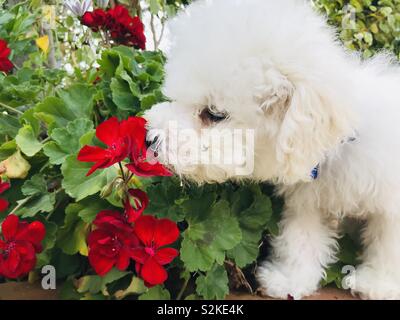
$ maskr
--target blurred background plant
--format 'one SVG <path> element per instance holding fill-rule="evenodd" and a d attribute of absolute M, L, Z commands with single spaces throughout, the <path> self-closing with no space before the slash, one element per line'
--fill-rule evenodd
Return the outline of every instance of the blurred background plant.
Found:
<path fill-rule="evenodd" d="M 354 50 L 359 50 L 365 58 L 371 57 L 376 52 L 382 50 L 386 50 L 393 53 L 400 59 L 400 1 L 396 0 L 312 0 L 317 9 L 327 16 L 330 23 L 339 29 L 341 39 L 347 48 Z"/>

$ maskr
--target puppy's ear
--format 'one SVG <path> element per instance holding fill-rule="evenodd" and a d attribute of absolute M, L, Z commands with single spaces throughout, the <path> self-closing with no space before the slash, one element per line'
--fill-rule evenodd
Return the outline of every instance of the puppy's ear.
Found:
<path fill-rule="evenodd" d="M 277 123 L 282 121 L 285 114 L 290 103 L 294 90 L 292 83 L 282 74 L 277 70 L 272 68 L 265 72 L 264 78 L 265 85 L 260 86 L 257 88 L 258 92 L 256 96 L 258 102 L 261 108 L 268 120 L 271 120 Z"/>
<path fill-rule="evenodd" d="M 293 81 L 293 91 L 278 132 L 276 142 L 277 159 L 280 167 L 280 178 L 281 182 L 289 184 L 301 181 L 310 181 L 313 168 L 323 161 L 327 154 L 341 144 L 342 141 L 353 134 L 354 118 L 348 103 L 343 96 L 333 93 L 334 83 L 332 86 L 321 83 L 314 83 L 303 79 L 301 80 Z M 340 90 L 336 92 L 344 92 Z"/>

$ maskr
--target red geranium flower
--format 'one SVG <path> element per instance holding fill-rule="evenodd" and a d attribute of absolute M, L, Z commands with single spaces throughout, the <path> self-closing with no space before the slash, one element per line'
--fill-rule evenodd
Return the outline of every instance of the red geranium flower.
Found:
<path fill-rule="evenodd" d="M 10 188 L 10 184 L 7 182 L 2 182 L 1 176 L 0 178 L 0 194 L 1 194 L 6 191 L 6 190 Z M 9 203 L 5 199 L 1 199 L 0 197 L 0 212 L 1 212 L 7 209 Z"/>
<path fill-rule="evenodd" d="M 85 12 L 81 19 L 81 23 L 87 26 L 93 30 L 91 31 L 97 32 L 104 26 L 108 19 L 107 14 L 104 10 L 100 9 L 96 9 L 92 12 Z"/>
<path fill-rule="evenodd" d="M 98 139 L 107 145 L 107 150 L 96 146 L 84 146 L 80 151 L 78 155 L 78 160 L 84 162 L 95 162 L 95 163 L 86 175 L 88 176 L 98 169 L 110 167 L 114 164 L 123 160 L 129 155 L 134 154 L 138 154 L 140 150 L 144 150 L 146 130 L 145 125 L 146 121 L 142 118 L 138 117 L 131 117 L 126 120 L 119 122 L 117 118 L 112 117 L 99 125 L 96 129 L 96 135 Z"/>
<path fill-rule="evenodd" d="M 11 61 L 8 58 L 11 52 L 11 50 L 8 46 L 7 42 L 4 40 L 0 39 L 0 71 L 6 72 L 6 73 L 11 71 L 13 67 L 13 65 Z"/>
<path fill-rule="evenodd" d="M 145 50 L 146 38 L 144 34 L 144 27 L 139 17 L 134 17 L 130 16 L 128 9 L 121 5 L 116 5 L 115 7 L 110 9 L 106 12 L 101 9 L 97 9 L 92 12 L 86 12 L 81 19 L 81 23 L 89 27 L 95 32 L 102 30 L 109 33 L 111 38 L 116 42 L 120 44 L 136 47 Z"/>
<path fill-rule="evenodd" d="M 128 10 L 124 6 L 120 5 L 116 5 L 115 7 L 111 9 L 107 12 L 109 19 L 107 23 L 108 28 L 111 36 L 116 42 L 126 45 L 130 45 L 144 50 L 145 48 L 146 39 L 144 33 L 144 27 L 142 21 L 137 17 L 131 17 Z"/>
<path fill-rule="evenodd" d="M 99 228 L 91 232 L 88 238 L 89 252 L 88 257 L 91 265 L 98 275 L 102 276 L 106 274 L 115 266 L 120 270 L 124 270 L 129 266 L 130 258 L 133 253 L 133 249 L 137 247 L 139 242 L 131 227 L 119 212 L 115 211 L 101 211 L 98 215 L 93 223 Z"/>
<path fill-rule="evenodd" d="M 163 266 L 173 261 L 174 258 L 178 256 L 178 250 L 171 248 L 161 248 L 167 245 L 171 244 L 177 240 L 179 236 L 179 231 L 176 224 L 170 220 L 166 219 L 157 219 L 152 216 L 140 216 L 137 220 L 133 228 L 135 233 L 141 242 L 141 247 L 137 248 L 133 250 L 132 258 L 136 261 L 136 270 L 139 276 L 142 277 L 148 287 L 164 283 L 168 277 L 168 274 Z"/>
<path fill-rule="evenodd" d="M 40 253 L 42 249 L 41 243 L 45 236 L 45 227 L 41 222 L 37 221 L 30 223 L 24 222 L 20 222 L 18 217 L 14 215 L 10 215 L 2 222 L 2 228 L 3 240 L 0 240 L 0 274 L 8 278 L 17 278 L 27 274 L 33 269 L 36 263 L 36 253 Z"/>
<path fill-rule="evenodd" d="M 141 158 L 134 159 L 132 160 L 134 161 L 127 165 L 126 166 L 130 171 L 138 176 L 143 177 L 166 176 L 172 176 L 173 174 L 164 166 L 160 163 L 158 162 L 152 163 L 147 161 L 143 158 L 139 157 Z"/>
<path fill-rule="evenodd" d="M 123 160 L 128 156 L 130 149 L 130 142 L 128 133 L 124 130 L 128 129 L 123 123 L 125 122 L 119 122 L 117 118 L 113 117 L 99 125 L 96 129 L 96 137 L 109 147 L 107 149 L 103 149 L 97 146 L 84 146 L 80 151 L 78 155 L 78 160 L 84 162 L 96 162 L 94 164 L 87 174 L 88 177 L 90 175 L 99 168 L 106 168 L 111 166 L 114 164 Z"/>
<path fill-rule="evenodd" d="M 149 203 L 149 200 L 147 194 L 143 191 L 139 189 L 129 189 L 125 201 L 124 199 L 124 204 L 125 212 L 128 222 L 132 223 L 136 221 L 141 215 Z"/>

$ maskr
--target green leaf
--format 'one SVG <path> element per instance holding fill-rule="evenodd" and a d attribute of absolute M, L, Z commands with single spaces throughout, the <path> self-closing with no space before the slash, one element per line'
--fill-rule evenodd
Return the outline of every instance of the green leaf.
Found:
<path fill-rule="evenodd" d="M 47 143 L 44 147 L 44 153 L 50 158 L 50 163 L 58 165 L 63 163 L 68 155 L 74 154 L 78 152 L 81 146 L 80 143 L 80 139 L 91 130 L 93 129 L 93 123 L 87 119 L 81 118 L 68 123 L 68 125 L 64 128 L 55 128 L 51 133 L 51 137 L 54 141 Z"/>
<path fill-rule="evenodd" d="M 8 158 L 17 152 L 17 145 L 14 139 L 9 141 L 5 142 L 0 146 L 0 161 L 2 161 Z"/>
<path fill-rule="evenodd" d="M 30 125 L 26 125 L 20 129 L 16 137 L 16 142 L 18 146 L 24 154 L 30 157 L 34 156 L 34 155 L 42 149 L 43 145 L 39 142 L 35 136 L 33 129 Z"/>
<path fill-rule="evenodd" d="M 120 109 L 126 111 L 133 111 L 139 103 L 138 98 L 133 95 L 127 82 L 121 79 L 113 78 L 110 86 L 112 93 L 112 99 L 116 106 Z"/>
<path fill-rule="evenodd" d="M 146 190 L 150 200 L 149 206 L 146 211 L 160 218 L 168 218 L 176 222 L 181 222 L 184 218 L 184 213 L 181 208 L 177 202 L 181 199 L 182 195 L 182 188 L 178 179 L 167 178 L 165 179 L 161 179 L 160 183 L 150 185 Z"/>
<path fill-rule="evenodd" d="M 17 118 L 14 117 L 7 114 L 1 113 L 0 114 L 0 135 L 7 135 L 11 137 L 15 137 L 17 134 L 21 126 Z"/>
<path fill-rule="evenodd" d="M 227 272 L 223 266 L 215 265 L 212 270 L 211 270 L 205 275 L 200 275 L 196 280 L 196 292 L 207 300 L 217 299 L 219 300 L 223 300 L 229 292 Z"/>
<path fill-rule="evenodd" d="M 16 211 L 15 210 L 15 214 L 20 215 L 24 218 L 28 217 L 32 217 L 39 213 L 51 212 L 54 208 L 55 202 L 55 193 L 49 193 L 47 189 L 47 183 L 44 178 L 42 174 L 36 174 L 28 180 L 26 180 L 21 188 L 22 193 L 26 196 L 28 196 L 27 198 L 17 201 L 18 204 L 23 204 L 23 206 Z"/>
<path fill-rule="evenodd" d="M 79 279 L 78 284 L 79 282 L 77 292 L 82 293 L 88 292 L 94 294 L 101 292 L 105 295 L 109 295 L 108 294 L 106 286 L 111 283 L 129 274 L 129 272 L 121 271 L 113 267 L 106 275 L 102 277 L 97 275 L 93 275 L 85 276 Z"/>
<path fill-rule="evenodd" d="M 206 271 L 210 270 L 214 261 L 220 264 L 224 263 L 226 251 L 234 248 L 242 240 L 242 235 L 238 221 L 231 213 L 228 201 L 221 200 L 213 205 L 214 198 L 211 194 L 206 201 L 204 196 L 198 199 L 190 199 L 183 204 L 185 211 L 188 224 L 188 228 L 184 233 L 184 239 L 182 243 L 181 258 L 188 270 L 192 272 L 197 270 Z"/>
<path fill-rule="evenodd" d="M 251 263 L 255 262 L 259 252 L 259 248 L 263 233 L 271 219 L 272 215 L 272 207 L 270 199 L 260 191 L 258 186 L 253 185 L 251 186 L 241 188 L 231 196 L 232 208 L 239 221 L 240 227 L 242 231 L 242 240 L 237 246 L 228 252 L 229 257 L 235 260 L 235 263 L 240 267 L 244 267 Z"/>
<path fill-rule="evenodd" d="M 33 199 L 28 201 L 27 204 L 15 212 L 15 214 L 20 215 L 24 218 L 31 217 L 35 216 L 38 213 L 44 213 L 53 211 L 55 203 L 55 194 L 53 193 L 48 193 L 33 198 Z M 23 200 L 17 201 L 18 204 L 22 201 L 26 202 L 24 198 Z"/>
<path fill-rule="evenodd" d="M 82 210 L 79 211 L 78 216 L 86 223 L 92 223 L 98 213 L 103 210 L 107 210 L 116 209 L 107 202 L 95 196 L 90 196 L 92 197 L 88 197 L 78 203 L 82 206 Z"/>
<path fill-rule="evenodd" d="M 66 108 L 65 104 L 60 98 L 56 97 L 47 97 L 44 101 L 36 105 L 34 109 L 35 111 L 35 117 L 36 117 L 46 123 L 51 129 L 54 127 L 65 127 L 69 121 L 72 121 L 76 118 L 72 111 Z"/>
<path fill-rule="evenodd" d="M 89 225 L 84 222 L 77 214 L 82 210 L 83 210 L 83 206 L 77 203 L 73 203 L 68 205 L 68 206 L 65 210 L 66 215 L 65 216 L 64 225 L 60 228 L 58 233 L 57 244 L 59 248 L 61 248 L 64 253 L 72 255 L 78 253 L 86 256 L 88 253 L 88 249 L 86 241 L 87 234 Z"/>
<path fill-rule="evenodd" d="M 158 285 L 160 286 L 156 286 L 149 289 L 143 294 L 139 296 L 139 300 L 170 300 L 170 295 L 169 291 L 165 289 L 162 286 Z"/>
<path fill-rule="evenodd" d="M 147 291 L 147 289 L 144 284 L 143 280 L 137 277 L 133 276 L 131 282 L 127 288 L 122 290 L 118 290 L 114 295 L 116 299 L 120 300 L 125 298 L 130 295 L 136 295 L 141 294 Z"/>
<path fill-rule="evenodd" d="M 66 159 L 61 168 L 62 173 L 64 177 L 62 185 L 67 194 L 79 201 L 98 192 L 110 181 L 117 175 L 117 171 L 114 167 L 98 170 L 88 177 L 86 175 L 90 168 L 93 164 L 81 162 L 77 160 L 75 155 L 69 155 Z"/>
<path fill-rule="evenodd" d="M 64 90 L 58 90 L 57 93 L 64 103 L 66 108 L 73 113 L 76 119 L 85 118 L 90 118 L 92 115 L 93 106 L 94 98 L 94 89 L 85 84 L 75 84 Z"/>
<path fill-rule="evenodd" d="M 33 176 L 28 180 L 26 181 L 25 182 L 21 189 L 23 194 L 26 196 L 30 196 L 39 194 L 43 193 L 47 193 L 47 184 L 42 174 L 37 174 Z"/>

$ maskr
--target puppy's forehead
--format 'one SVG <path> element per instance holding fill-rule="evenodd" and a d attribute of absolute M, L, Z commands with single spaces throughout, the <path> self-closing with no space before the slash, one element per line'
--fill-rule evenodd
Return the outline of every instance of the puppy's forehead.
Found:
<path fill-rule="evenodd" d="M 321 29 L 328 29 L 323 18 L 315 14 L 309 2 L 298 0 L 198 0 L 188 7 L 187 11 L 180 14 L 169 24 L 171 37 L 171 45 L 168 55 L 168 62 L 166 68 L 166 89 L 174 93 L 173 87 L 178 88 L 186 87 L 190 92 L 189 83 L 196 87 L 195 94 L 208 86 L 224 88 L 227 82 L 231 83 L 247 76 L 244 68 L 239 68 L 240 63 L 250 57 L 262 57 L 276 65 L 288 67 L 295 65 L 301 70 L 315 69 L 315 64 L 322 59 L 315 47 L 326 48 L 327 53 L 337 51 L 336 45 L 332 43 L 329 30 L 321 33 Z"/>

